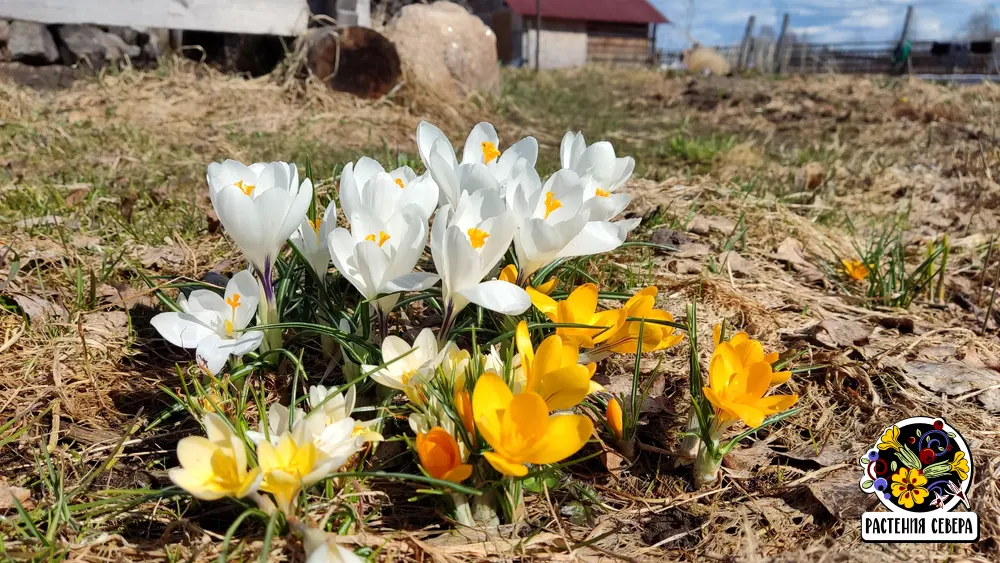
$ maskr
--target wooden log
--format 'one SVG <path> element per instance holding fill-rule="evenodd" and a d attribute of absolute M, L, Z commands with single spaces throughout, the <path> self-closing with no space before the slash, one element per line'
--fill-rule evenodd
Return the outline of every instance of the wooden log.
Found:
<path fill-rule="evenodd" d="M 367 98 L 378 98 L 387 94 L 401 80 L 402 74 L 401 62 L 395 47 L 386 37 L 371 29 L 362 27 L 350 27 L 342 29 L 320 28 L 308 38 L 308 67 L 311 72 L 326 83 L 331 89 Z"/>

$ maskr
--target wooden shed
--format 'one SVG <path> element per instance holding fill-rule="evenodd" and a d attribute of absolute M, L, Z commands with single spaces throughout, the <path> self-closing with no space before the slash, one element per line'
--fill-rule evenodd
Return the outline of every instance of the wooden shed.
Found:
<path fill-rule="evenodd" d="M 535 66 L 537 5 L 540 5 L 541 18 L 540 51 L 539 63 L 541 68 L 562 68 L 594 63 L 637 66 L 648 64 L 654 51 L 656 25 L 669 21 L 646 0 L 518 0 L 471 0 L 472 9 L 496 32 L 499 59 L 506 64 Z"/>

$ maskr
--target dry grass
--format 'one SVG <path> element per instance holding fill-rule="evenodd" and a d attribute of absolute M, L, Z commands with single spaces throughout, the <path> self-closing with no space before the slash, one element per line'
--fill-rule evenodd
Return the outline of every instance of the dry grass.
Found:
<path fill-rule="evenodd" d="M 211 159 L 311 161 L 322 192 L 332 195 L 340 165 L 363 154 L 393 160 L 415 152 L 412 135 L 421 118 L 437 122 L 457 139 L 485 114 L 507 140 L 535 133 L 550 160 L 539 163 L 544 174 L 554 169 L 559 139 L 566 128 L 582 129 L 590 140 L 606 138 L 638 161 L 632 212 L 645 216 L 639 239 L 667 227 L 690 237 L 677 254 L 634 249 L 583 266 L 615 290 L 650 280 L 661 288 L 662 306 L 680 316 L 687 302 L 698 299 L 704 342 L 709 342 L 711 324 L 723 319 L 763 340 L 768 349 L 805 351 L 795 365 L 824 365 L 792 379 L 803 411 L 730 458 L 720 487 L 693 491 L 688 470 L 674 468 L 672 457 L 647 450 L 632 467 L 588 461 L 550 495 L 530 495 L 528 525 L 471 538 L 442 533 L 433 504 L 408 502 L 415 489 L 371 479 L 351 503 L 369 519 L 343 541 L 380 550 L 385 561 L 574 560 L 928 561 L 949 558 L 990 561 L 1000 556 L 997 414 L 983 392 L 952 392 L 906 374 L 912 360 L 953 361 L 969 368 L 1000 369 L 995 319 L 983 321 L 994 291 L 991 274 L 1000 252 L 986 249 L 998 223 L 1000 145 L 995 138 L 1000 91 L 991 85 L 957 89 L 877 78 L 699 79 L 597 69 L 547 73 L 506 72 L 503 95 L 450 107 L 412 85 L 384 101 L 365 102 L 327 92 L 315 84 L 237 79 L 177 62 L 157 72 L 109 74 L 62 91 L 38 93 L 0 82 L 0 213 L 4 241 L 20 254 L 20 274 L 0 297 L 0 422 L 15 421 L 0 437 L 0 466 L 7 483 L 29 488 L 36 515 L 49 515 L 64 491 L 86 483 L 72 500 L 78 517 L 45 529 L 70 561 L 215 559 L 234 511 L 218 504 L 190 508 L 184 499 L 141 500 L 163 486 L 173 444 L 191 428 L 180 416 L 145 430 L 171 402 L 159 389 L 179 387 L 174 365 L 188 356 L 150 343 L 149 319 L 156 306 L 139 273 L 161 282 L 235 268 L 239 255 L 211 225 L 203 169 Z M 970 440 L 977 474 L 971 499 L 983 525 L 975 545 L 867 545 L 860 542 L 856 461 L 886 424 L 916 414 L 944 416 Z M 896 217 L 913 260 L 945 233 L 952 240 L 943 301 L 922 296 L 907 310 L 886 308 L 857 294 L 825 266 L 871 240 L 877 221 Z M 650 448 L 673 451 L 686 413 L 686 356 L 677 348 L 642 364 L 657 381 L 639 438 Z M 829 347 L 806 336 L 810 327 L 825 319 L 859 323 L 869 334 L 867 341 Z M 604 383 L 613 390 L 631 376 L 630 359 L 600 368 Z M 34 548 L 0 519 L 0 538 L 11 557 Z M 262 529 L 241 529 L 241 559 L 259 556 Z M 801 242 L 804 264 L 773 257 L 788 237 Z M 299 560 L 298 546 L 274 540 L 269 556 L 274 561 Z M 800 185 L 795 175 L 810 162 L 823 170 L 818 185 Z M 61 489 L 44 483 L 46 462 L 58 470 Z M 286 381 L 274 377 L 263 384 L 278 396 Z M 719 253 L 732 249 L 745 261 L 723 261 Z M 901 317 L 913 322 L 913 331 L 894 329 Z M 0 265 L 0 282 L 8 277 L 9 263 Z"/>

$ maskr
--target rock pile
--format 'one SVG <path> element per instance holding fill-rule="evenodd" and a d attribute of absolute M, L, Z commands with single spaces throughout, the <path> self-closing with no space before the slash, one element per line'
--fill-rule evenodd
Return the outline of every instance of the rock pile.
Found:
<path fill-rule="evenodd" d="M 161 51 L 165 46 L 165 33 L 159 31 L 141 30 L 115 26 L 103 27 L 92 25 L 49 25 L 33 22 L 0 20 L 0 61 L 11 61 L 34 65 L 48 65 L 53 64 L 80 65 L 98 68 L 112 62 L 128 60 L 134 63 L 154 62 L 160 57 Z"/>

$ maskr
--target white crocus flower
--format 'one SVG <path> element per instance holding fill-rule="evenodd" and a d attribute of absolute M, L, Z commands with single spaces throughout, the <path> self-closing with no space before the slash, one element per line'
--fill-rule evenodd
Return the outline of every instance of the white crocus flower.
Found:
<path fill-rule="evenodd" d="M 224 228 L 263 276 L 268 277 L 283 243 L 299 228 L 309 209 L 313 195 L 312 182 L 307 179 L 299 185 L 296 165 L 282 162 L 258 163 L 247 166 L 231 159 L 221 163 L 213 163 L 209 165 L 207 174 L 210 197 L 215 211 Z"/>
<path fill-rule="evenodd" d="M 306 440 L 311 440 L 323 459 L 322 463 L 329 468 L 327 475 L 337 470 L 347 463 L 351 456 L 358 452 L 366 441 L 356 430 L 359 423 L 349 416 L 328 424 L 322 416 L 307 416 L 293 424 L 292 435 L 300 445 Z"/>
<path fill-rule="evenodd" d="M 321 385 L 309 386 L 308 395 L 308 403 L 311 409 L 308 416 L 321 418 L 327 426 L 346 418 L 350 418 L 354 410 L 356 402 L 356 389 L 353 385 L 344 393 L 332 393 L 331 390 Z M 383 439 L 382 435 L 371 429 L 379 421 L 375 419 L 368 421 L 361 421 L 355 420 L 354 436 L 359 437 L 365 442 L 379 441 Z"/>
<path fill-rule="evenodd" d="M 183 312 L 167 312 L 156 315 L 150 322 L 162 337 L 171 343 L 184 348 L 196 349 L 197 364 L 213 375 L 217 374 L 231 355 L 241 356 L 258 348 L 263 340 L 263 332 L 255 330 L 244 331 L 253 318 L 259 301 L 259 289 L 254 277 L 247 271 L 240 271 L 228 282 L 224 298 L 213 291 L 200 289 L 191 292 L 188 298 L 180 297 L 177 303 Z"/>
<path fill-rule="evenodd" d="M 290 409 L 282 404 L 274 403 L 268 408 L 266 418 L 262 418 L 258 425 L 259 431 L 246 431 L 246 437 L 256 444 L 267 441 L 273 445 L 277 445 L 281 435 L 288 431 L 290 431 L 293 425 Z M 302 420 L 306 415 L 302 409 L 296 408 L 294 412 L 294 421 Z"/>
<path fill-rule="evenodd" d="M 487 274 L 496 267 L 510 246 L 515 228 L 513 213 L 507 211 L 499 193 L 492 191 L 478 191 L 474 193 L 463 193 L 455 207 L 447 205 L 440 209 L 435 219 L 431 235 L 431 249 L 435 268 L 442 280 L 442 296 L 445 302 L 446 317 L 441 338 L 446 339 L 450 324 L 456 314 L 471 302 L 490 310 L 509 315 L 521 314 L 531 306 L 530 299 L 524 290 L 511 283 L 499 280 L 483 281 Z"/>
<path fill-rule="evenodd" d="M 526 169 L 535 167 L 539 147 L 534 137 L 526 137 L 501 152 L 499 138 L 493 125 L 483 122 L 476 125 L 467 137 L 460 163 L 450 141 L 440 129 L 427 122 L 421 122 L 417 129 L 417 145 L 422 160 L 441 190 L 441 202 L 456 205 L 462 192 L 471 192 L 470 182 L 475 188 L 488 187 L 505 190 L 510 180 L 516 177 Z M 484 178 L 490 178 L 493 182 L 486 182 Z"/>
<path fill-rule="evenodd" d="M 349 163 L 343 171 L 340 184 L 340 200 L 345 216 L 350 218 L 358 207 L 365 206 L 376 211 L 384 220 L 410 205 L 415 205 L 419 211 L 418 215 L 426 222 L 436 209 L 439 197 L 439 188 L 428 172 L 418 177 L 409 166 L 404 166 L 387 173 L 377 161 L 367 157 L 363 157 L 355 163 Z"/>
<path fill-rule="evenodd" d="M 416 337 L 412 346 L 400 337 L 393 335 L 388 336 L 383 340 L 381 348 L 384 367 L 364 365 L 363 370 L 372 374 L 371 378 L 381 385 L 402 391 L 416 404 L 422 403 L 423 399 L 419 387 L 433 377 L 436 369 L 442 360 L 437 341 L 431 329 L 425 328 Z"/>
<path fill-rule="evenodd" d="M 216 213 L 225 230 L 241 249 L 256 269 L 264 299 L 260 304 L 260 323 L 265 324 L 279 323 L 272 278 L 275 261 L 286 240 L 299 228 L 306 216 L 313 197 L 313 185 L 307 178 L 300 186 L 296 165 L 282 162 L 258 163 L 247 166 L 231 159 L 221 163 L 211 163 L 208 168 L 209 195 Z M 266 349 L 281 348 L 281 329 L 267 329 Z"/>
<path fill-rule="evenodd" d="M 307 558 L 305 563 L 362 563 L 365 561 L 349 549 L 335 543 L 333 535 L 314 528 L 308 528 L 303 535 L 303 542 Z"/>
<path fill-rule="evenodd" d="M 545 185 L 540 189 L 528 183 L 519 184 L 515 190 L 513 210 L 518 225 L 513 240 L 517 258 L 519 282 L 526 282 L 531 274 L 560 257 L 569 244 L 579 235 L 588 223 L 590 212 L 583 204 L 582 182 L 576 173 L 570 170 L 560 170 L 546 181 Z"/>
<path fill-rule="evenodd" d="M 527 377 L 521 364 L 520 355 L 515 353 L 511 357 L 510 367 L 512 378 L 511 384 L 512 392 L 516 395 L 523 391 L 527 384 Z M 501 354 L 498 348 L 494 345 L 490 349 L 484 363 L 484 373 L 490 372 L 494 373 L 503 378 L 506 377 L 507 366 L 504 358 Z"/>
<path fill-rule="evenodd" d="M 302 222 L 298 230 L 290 236 L 290 241 L 301 253 L 320 280 L 324 280 L 329 268 L 330 260 L 330 253 L 328 247 L 328 236 L 336 227 L 336 206 L 332 200 L 321 218 L 318 218 L 314 221 L 306 217 Z"/>
<path fill-rule="evenodd" d="M 632 157 L 617 157 L 613 147 L 609 142 L 600 141 L 588 146 L 582 133 L 567 132 L 563 137 L 560 148 L 561 168 L 575 171 L 583 181 L 585 202 L 590 211 L 592 221 L 611 221 L 627 207 L 632 198 L 627 194 L 617 192 L 618 188 L 625 184 L 631 176 L 636 165 Z M 616 226 L 623 230 L 626 234 L 635 228 L 639 223 L 638 219 L 614 222 Z"/>
<path fill-rule="evenodd" d="M 439 278 L 435 274 L 413 271 L 426 245 L 427 237 L 427 224 L 411 206 L 396 213 L 386 221 L 382 221 L 374 210 L 362 206 L 355 209 L 350 219 L 351 229 L 338 228 L 329 235 L 328 245 L 334 265 L 342 275 L 350 281 L 366 300 L 374 300 L 373 304 L 382 315 L 387 314 L 395 304 L 401 292 L 425 290 L 435 284 Z"/>

